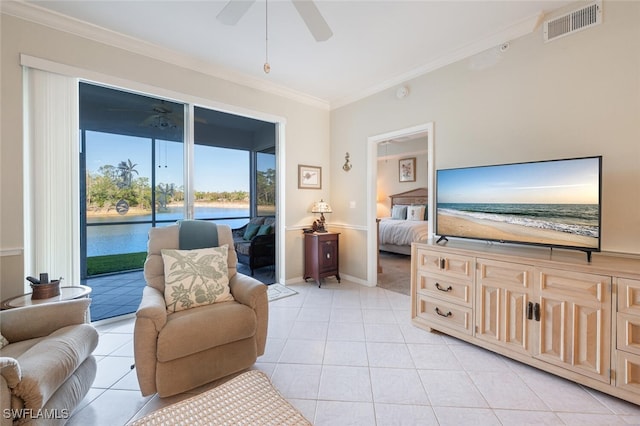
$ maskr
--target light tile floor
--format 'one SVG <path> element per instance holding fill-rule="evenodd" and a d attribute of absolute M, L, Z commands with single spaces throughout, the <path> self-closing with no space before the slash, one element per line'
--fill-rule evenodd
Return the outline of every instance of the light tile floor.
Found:
<path fill-rule="evenodd" d="M 600 425 L 640 424 L 640 407 L 556 377 L 444 335 L 426 332 L 410 325 L 409 296 L 378 288 L 369 288 L 343 281 L 341 285 L 328 280 L 321 289 L 310 283 L 290 286 L 299 293 L 270 303 L 269 331 L 266 352 L 254 366 L 268 374 L 277 389 L 315 425 L 449 425 L 596 424 Z M 70 420 L 69 425 L 121 425 L 152 411 L 210 388 L 210 386 L 170 398 L 141 397 L 134 370 L 129 369 L 134 362 L 132 341 L 133 317 L 113 322 L 96 324 L 100 334 L 100 343 L 94 354 L 98 357 L 98 374 L 92 389 Z"/>

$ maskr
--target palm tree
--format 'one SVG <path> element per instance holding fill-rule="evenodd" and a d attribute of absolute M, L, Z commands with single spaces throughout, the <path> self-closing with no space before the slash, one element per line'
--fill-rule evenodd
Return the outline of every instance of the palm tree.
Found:
<path fill-rule="evenodd" d="M 121 187 L 129 187 L 132 185 L 133 177 L 133 173 L 138 174 L 140 173 L 134 168 L 138 165 L 133 163 L 129 158 L 127 161 L 121 161 L 118 165 L 118 169 L 120 176 L 122 182 Z"/>

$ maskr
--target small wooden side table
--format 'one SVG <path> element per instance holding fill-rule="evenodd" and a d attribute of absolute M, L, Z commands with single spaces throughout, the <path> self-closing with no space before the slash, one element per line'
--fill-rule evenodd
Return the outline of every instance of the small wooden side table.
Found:
<path fill-rule="evenodd" d="M 321 233 L 316 232 L 304 234 L 305 255 L 304 280 L 312 278 L 318 283 L 318 287 L 321 287 L 321 278 L 329 276 L 335 276 L 340 284 L 339 265 L 339 233 L 329 232 Z"/>
<path fill-rule="evenodd" d="M 30 295 L 33 293 L 28 293 L 8 299 L 2 302 L 1 308 L 6 309 L 50 303 L 82 298 L 89 297 L 92 291 L 91 287 L 83 285 L 60 287 L 60 295 L 49 298 L 32 300 Z"/>

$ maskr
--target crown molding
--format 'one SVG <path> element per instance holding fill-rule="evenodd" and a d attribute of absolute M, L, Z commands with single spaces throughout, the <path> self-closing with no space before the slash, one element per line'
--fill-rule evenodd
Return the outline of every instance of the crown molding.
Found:
<path fill-rule="evenodd" d="M 342 107 L 406 82 L 429 73 L 438 69 L 474 55 L 504 43 L 534 32 L 539 26 L 544 16 L 543 11 L 515 23 L 485 38 L 465 46 L 447 55 L 441 57 L 422 66 L 410 71 L 396 76 L 369 88 L 357 94 L 342 98 L 330 104 L 331 110 Z"/>
<path fill-rule="evenodd" d="M 329 102 L 286 87 L 265 81 L 224 67 L 218 64 L 205 61 L 129 36 L 58 13 L 21 0 L 0 1 L 0 11 L 5 14 L 101 43 L 144 56 L 198 72 L 233 83 L 275 95 L 318 108 L 329 110 L 330 106 Z"/>
<path fill-rule="evenodd" d="M 233 83 L 261 91 L 325 110 L 333 110 L 358 101 L 431 72 L 499 45 L 531 33 L 538 28 L 544 16 L 543 11 L 515 23 L 485 38 L 465 46 L 413 70 L 403 73 L 356 93 L 331 102 L 279 85 L 272 83 L 229 69 L 217 64 L 205 61 L 132 37 L 63 15 L 21 0 L 0 1 L 0 10 L 6 14 L 101 43 L 198 72 Z"/>

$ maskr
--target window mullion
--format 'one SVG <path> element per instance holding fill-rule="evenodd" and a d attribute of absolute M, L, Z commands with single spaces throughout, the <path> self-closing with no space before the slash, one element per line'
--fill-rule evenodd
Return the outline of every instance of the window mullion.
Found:
<path fill-rule="evenodd" d="M 185 218 L 190 219 L 195 219 L 195 209 L 194 204 L 195 200 L 194 179 L 194 148 L 195 144 L 194 135 L 194 105 L 190 103 L 185 105 L 184 110 L 185 117 L 184 122 L 184 170 L 184 194 Z"/>

